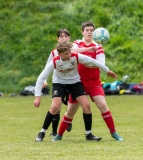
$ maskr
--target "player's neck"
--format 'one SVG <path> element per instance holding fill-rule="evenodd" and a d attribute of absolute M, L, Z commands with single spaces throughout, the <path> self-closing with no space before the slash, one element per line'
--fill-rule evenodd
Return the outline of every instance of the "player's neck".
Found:
<path fill-rule="evenodd" d="M 90 45 L 92 42 L 92 40 L 87 39 L 89 40 L 83 38 L 83 40 L 86 45 Z"/>

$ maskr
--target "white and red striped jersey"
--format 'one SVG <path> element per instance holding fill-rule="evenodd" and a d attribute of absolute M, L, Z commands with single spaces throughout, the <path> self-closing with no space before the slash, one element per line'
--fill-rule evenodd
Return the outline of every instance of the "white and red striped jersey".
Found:
<path fill-rule="evenodd" d="M 93 85 L 101 85 L 100 75 L 100 71 L 99 68 L 88 68 L 81 64 L 78 65 L 78 70 L 81 77 L 81 80 L 85 88 L 86 87 L 93 87 Z M 97 51 L 91 52 L 86 52 L 80 53 L 86 55 L 99 61 L 103 64 L 105 65 L 105 56 L 104 51 L 102 47 L 102 45 L 100 45 L 95 42 L 93 42 L 88 45 L 85 44 L 84 40 L 77 40 L 73 42 L 73 48 L 77 48 L 90 47 L 95 46 L 97 47 Z"/>
<path fill-rule="evenodd" d="M 73 53 L 72 51 L 71 56 L 72 57 L 68 60 L 67 61 L 63 61 L 60 56 L 58 56 L 54 57 L 52 61 L 46 65 L 45 69 L 42 71 L 37 80 L 35 88 L 35 96 L 39 96 L 41 95 L 41 91 L 43 83 L 49 76 L 52 71 L 54 70 L 52 79 L 52 83 L 70 84 L 72 84 L 82 81 L 79 79 L 81 79 L 77 68 L 79 63 L 80 64 L 84 64 L 89 66 L 89 67 L 93 66 L 94 67 L 98 67 L 105 71 L 106 73 L 109 71 L 108 67 L 107 67 L 100 62 L 94 59 L 84 55 L 77 53 Z"/>
<path fill-rule="evenodd" d="M 58 56 L 58 52 L 57 49 L 53 49 L 55 50 L 52 50 L 48 58 L 46 65 L 51 62 L 52 59 L 56 56 Z"/>

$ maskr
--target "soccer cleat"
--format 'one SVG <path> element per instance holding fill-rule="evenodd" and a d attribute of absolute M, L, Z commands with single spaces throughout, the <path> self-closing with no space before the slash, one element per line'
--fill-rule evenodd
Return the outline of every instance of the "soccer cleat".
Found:
<path fill-rule="evenodd" d="M 54 137 L 58 134 L 54 132 L 53 132 L 48 136 Z"/>
<path fill-rule="evenodd" d="M 59 141 L 57 140 L 62 140 L 62 135 L 61 137 L 58 133 L 52 140 L 52 142 Z"/>
<path fill-rule="evenodd" d="M 72 129 L 72 123 L 70 123 L 67 129 L 67 130 L 69 133 Z"/>
<path fill-rule="evenodd" d="M 43 132 L 39 132 L 38 136 L 36 137 L 35 142 L 42 142 L 45 136 L 45 133 Z"/>
<path fill-rule="evenodd" d="M 120 136 L 117 132 L 115 132 L 110 135 L 115 139 L 119 141 L 122 141 L 124 139 L 121 137 Z"/>
<path fill-rule="evenodd" d="M 93 135 L 91 134 L 93 133 L 90 133 L 86 135 L 86 140 L 87 140 L 91 141 L 89 140 L 95 141 L 99 141 L 103 138 L 99 137 L 97 137 Z"/>

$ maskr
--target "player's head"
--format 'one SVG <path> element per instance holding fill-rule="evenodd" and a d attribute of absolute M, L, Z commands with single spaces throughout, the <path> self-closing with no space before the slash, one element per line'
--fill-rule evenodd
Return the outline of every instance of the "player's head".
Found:
<path fill-rule="evenodd" d="M 59 42 L 56 47 L 59 55 L 60 55 L 61 59 L 65 61 L 70 59 L 71 55 L 72 42 L 71 44 L 71 42 L 63 41 L 61 42 Z"/>
<path fill-rule="evenodd" d="M 81 26 L 82 31 L 84 31 L 85 27 L 93 27 L 91 28 L 95 29 L 95 27 L 93 23 L 91 22 L 83 22 Z"/>
<path fill-rule="evenodd" d="M 58 42 L 67 41 L 69 42 L 70 40 L 70 32 L 66 29 L 59 29 L 57 32 L 57 40 Z"/>
<path fill-rule="evenodd" d="M 82 23 L 81 27 L 82 31 L 82 35 L 83 35 L 85 40 L 89 41 L 93 41 L 92 40 L 93 33 L 95 28 L 93 23 L 91 22 L 86 22 Z"/>

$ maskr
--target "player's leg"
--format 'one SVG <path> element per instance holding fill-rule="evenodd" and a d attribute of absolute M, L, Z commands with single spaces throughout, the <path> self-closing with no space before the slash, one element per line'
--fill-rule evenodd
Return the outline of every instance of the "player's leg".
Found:
<path fill-rule="evenodd" d="M 44 138 L 47 130 L 50 125 L 52 122 L 54 117 L 61 108 L 62 104 L 62 98 L 65 93 L 65 89 L 59 84 L 53 84 L 53 89 L 52 94 L 53 92 L 52 99 L 52 103 L 50 108 L 49 111 L 48 111 L 44 121 L 43 126 L 35 140 L 36 142 L 40 142 L 43 141 Z"/>
<path fill-rule="evenodd" d="M 102 139 L 99 137 L 94 137 L 96 136 L 92 135 L 91 131 L 92 123 L 92 116 L 90 108 L 90 105 L 88 99 L 81 83 L 78 83 L 71 85 L 69 88 L 70 91 L 73 99 L 76 99 L 82 107 L 83 111 L 83 115 L 85 124 L 86 134 L 87 132 L 86 137 L 86 139 L 89 140 L 94 140 L 98 141 Z M 64 127 L 65 125 L 64 129 L 65 131 L 65 129 L 72 120 L 73 117 L 77 110 L 74 109 L 74 107 L 71 107 L 71 111 L 70 109 L 69 115 L 65 116 L 63 120 L 64 124 L 63 122 Z M 53 139 L 54 140 L 52 141 L 61 140 L 62 135 L 57 134 L 57 136 Z M 60 134 L 63 134 L 63 130 L 62 133 Z M 69 101 L 70 103 L 70 98 Z M 67 117 L 68 116 L 70 117 Z"/>
<path fill-rule="evenodd" d="M 56 136 L 57 135 L 57 131 L 60 119 L 60 111 L 57 111 L 59 112 L 55 115 L 54 116 L 52 123 L 52 134 L 51 132 L 50 136 Z"/>
<path fill-rule="evenodd" d="M 71 125 L 73 118 L 79 107 L 79 104 L 78 103 L 72 104 L 69 103 L 68 106 L 68 108 L 64 116 L 63 117 L 58 130 L 58 134 L 51 140 L 54 141 L 61 140 L 64 133 L 68 127 L 70 123 Z"/>
<path fill-rule="evenodd" d="M 77 97 L 77 100 L 78 102 L 81 106 L 83 111 L 83 117 L 85 126 L 86 136 L 86 140 L 90 140 L 99 141 L 103 138 L 99 137 L 97 137 L 92 134 L 92 115 L 90 107 L 90 104 L 88 100 L 87 96 L 83 95 L 84 96 Z"/>
<path fill-rule="evenodd" d="M 94 88 L 90 89 L 87 91 L 89 94 L 92 100 L 92 102 L 93 100 L 100 111 L 101 113 L 101 115 L 107 126 L 110 132 L 111 136 L 117 140 L 122 140 L 122 139 L 117 133 L 115 127 L 114 121 L 111 113 L 106 102 L 105 96 L 102 86 L 98 87 L 100 86 L 96 87 L 96 85 Z M 87 90 L 86 88 L 85 90 Z"/>
<path fill-rule="evenodd" d="M 87 94 L 89 94 L 93 102 L 95 102 L 96 106 L 97 106 L 101 113 L 101 115 L 107 126 L 108 127 L 112 137 L 116 139 L 117 140 L 123 140 L 118 134 L 116 131 L 113 118 L 111 113 L 106 102 L 104 91 L 102 87 L 102 85 L 94 85 L 94 87 L 87 87 L 89 88 L 84 87 L 85 90 Z"/>
<path fill-rule="evenodd" d="M 65 95 L 62 99 L 63 103 L 66 105 L 68 105 L 69 98 L 69 94 L 70 94 L 68 90 L 66 90 L 66 94 Z M 72 129 L 72 124 L 71 122 L 67 128 L 67 130 L 69 133 Z"/>
<path fill-rule="evenodd" d="M 35 140 L 36 142 L 40 142 L 43 141 L 44 138 L 47 130 L 52 122 L 54 117 L 56 114 L 61 108 L 60 108 L 62 103 L 61 98 L 62 97 L 54 97 L 52 100 L 52 102 L 51 107 L 47 113 L 47 114 L 44 121 L 43 126 Z"/>
<path fill-rule="evenodd" d="M 110 132 L 111 136 L 117 140 L 121 141 L 122 140 L 123 140 L 116 131 L 114 121 L 110 110 L 109 109 L 104 96 L 99 95 L 97 96 L 92 97 L 93 100 L 96 104 L 101 113 L 101 115 L 107 126 Z"/>

